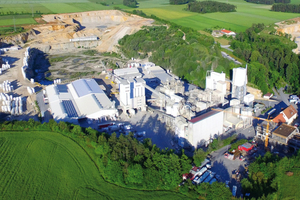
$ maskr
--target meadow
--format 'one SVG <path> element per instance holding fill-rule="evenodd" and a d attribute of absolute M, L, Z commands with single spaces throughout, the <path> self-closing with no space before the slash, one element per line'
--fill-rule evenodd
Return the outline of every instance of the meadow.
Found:
<path fill-rule="evenodd" d="M 43 131 L 1 131 L 0 136 L 0 199 L 184 199 L 186 197 L 178 193 L 167 191 L 147 191 L 127 189 L 105 182 L 101 176 L 97 167 L 93 159 L 76 143 L 72 140 L 58 133 Z"/>
<path fill-rule="evenodd" d="M 197 30 L 203 30 L 206 28 L 213 28 L 217 26 L 232 30 L 237 32 L 244 31 L 254 23 L 260 23 L 269 24 L 288 19 L 298 17 L 300 14 L 275 12 L 270 11 L 271 5 L 254 4 L 241 0 L 216 0 L 218 1 L 233 4 L 237 6 L 237 12 L 227 13 L 215 13 L 201 14 L 185 11 L 186 5 L 170 5 L 168 0 L 140 0 L 137 9 L 141 10 L 148 15 L 153 14 L 160 18 L 185 26 L 193 28 Z M 5 0 L 0 2 L 0 14 L 7 14 L 8 12 L 27 13 L 22 18 L 12 15 L 7 16 L 7 18 L 0 17 L 0 26 L 13 25 L 14 21 L 16 25 L 27 24 L 35 24 L 36 22 L 29 14 L 35 13 L 35 17 L 40 16 L 39 12 L 44 14 L 57 13 L 65 13 L 80 12 L 96 10 L 105 10 L 112 9 L 116 6 L 120 8 L 130 11 L 134 9 L 123 6 L 121 0 L 64 0 L 60 1 L 56 0 L 29 0 L 13 0 L 9 1 Z M 300 0 L 292 0 L 291 3 L 299 4 Z M 106 3 L 108 6 L 103 5 L 99 3 Z M 12 20 L 14 16 L 16 20 Z"/>

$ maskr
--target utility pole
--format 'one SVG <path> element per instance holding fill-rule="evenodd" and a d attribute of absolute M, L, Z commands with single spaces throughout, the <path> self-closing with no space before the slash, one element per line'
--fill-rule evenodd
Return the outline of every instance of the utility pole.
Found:
<path fill-rule="evenodd" d="M 16 32 L 15 17 L 13 16 L 14 29 L 14 32 Z"/>

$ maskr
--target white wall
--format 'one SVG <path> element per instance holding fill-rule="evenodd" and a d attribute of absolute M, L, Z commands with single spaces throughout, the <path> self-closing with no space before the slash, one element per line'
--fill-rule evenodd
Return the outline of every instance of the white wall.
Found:
<path fill-rule="evenodd" d="M 126 107 L 126 109 L 135 108 L 140 108 L 145 106 L 146 104 L 145 89 L 144 85 L 140 82 L 135 82 L 134 80 L 133 94 L 133 98 L 130 98 L 130 83 L 123 83 L 121 82 L 119 86 L 120 96 L 120 100 L 122 104 L 122 105 Z"/>
<path fill-rule="evenodd" d="M 223 112 L 219 112 L 215 114 L 195 123 L 189 123 L 189 135 L 193 137 L 188 137 L 189 142 L 195 147 L 199 145 L 204 145 L 200 143 L 206 141 L 208 141 L 207 142 L 216 135 L 219 135 L 223 133 Z"/>

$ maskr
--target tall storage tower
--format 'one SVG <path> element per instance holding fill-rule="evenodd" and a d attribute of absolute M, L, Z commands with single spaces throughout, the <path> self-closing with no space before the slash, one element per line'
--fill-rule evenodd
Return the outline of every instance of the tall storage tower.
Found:
<path fill-rule="evenodd" d="M 246 94 L 247 75 L 247 74 L 247 64 L 245 69 L 240 67 L 238 68 L 234 68 L 233 71 L 232 90 L 232 98 L 236 98 L 237 99 L 241 101 L 239 102 L 243 102 L 244 98 L 244 97 Z"/>

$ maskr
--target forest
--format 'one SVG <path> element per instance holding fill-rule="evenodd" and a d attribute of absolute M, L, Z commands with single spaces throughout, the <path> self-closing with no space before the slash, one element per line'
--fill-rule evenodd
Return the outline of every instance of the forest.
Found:
<path fill-rule="evenodd" d="M 273 155 L 269 152 L 267 152 L 264 157 L 258 157 L 255 162 L 251 163 L 249 167 L 249 175 L 248 179 L 242 179 L 241 184 L 245 193 L 250 193 L 251 197 L 255 198 L 259 200 L 268 199 L 300 199 L 300 190 L 299 192 L 300 184 L 299 178 L 300 176 L 300 151 L 296 155 L 292 157 L 285 157 L 281 158 L 277 155 Z"/>
<path fill-rule="evenodd" d="M 290 3 L 290 0 L 244 0 L 247 2 L 251 3 L 262 4 L 271 5 L 275 3 L 287 4 Z"/>
<path fill-rule="evenodd" d="M 272 34 L 261 32 L 267 27 L 263 24 L 254 24 L 244 32 L 238 33 L 235 38 L 231 43 L 231 46 L 234 50 L 234 55 L 245 60 L 248 64 L 248 81 L 258 86 L 262 91 L 264 93 L 268 92 L 271 88 L 275 87 L 279 88 L 285 86 L 285 83 L 289 83 L 289 92 L 300 92 L 299 87 L 299 57 L 291 51 L 296 48 L 296 44 L 290 40 L 290 35 L 280 36 Z"/>
<path fill-rule="evenodd" d="M 215 182 L 211 185 L 207 184 L 203 184 L 196 186 L 189 181 L 181 187 L 177 187 L 182 180 L 182 174 L 188 172 L 191 168 L 192 159 L 187 157 L 183 151 L 177 155 L 173 150 L 164 149 L 162 150 L 152 144 L 150 139 L 145 139 L 143 143 L 134 138 L 133 134 L 116 136 L 116 133 L 109 135 L 105 133 L 101 133 L 91 128 L 83 128 L 78 125 L 76 125 L 61 121 L 58 123 L 51 119 L 48 123 L 41 123 L 30 118 L 29 121 L 20 121 L 4 122 L 0 123 L 0 130 L 5 131 L 11 130 L 26 131 L 51 131 L 60 133 L 78 143 L 90 156 L 96 163 L 101 174 L 105 180 L 124 187 L 145 190 L 170 190 L 179 192 L 189 197 L 194 199 L 201 196 L 207 200 L 220 199 L 228 199 L 232 196 L 230 190 L 226 188 L 224 183 Z M 218 145 L 222 145 L 219 140 L 215 140 L 214 145 L 208 148 L 215 149 Z M 228 143 L 232 139 L 227 139 Z"/>
<path fill-rule="evenodd" d="M 188 2 L 187 9 L 188 10 L 192 12 L 205 13 L 222 12 L 235 12 L 236 10 L 236 6 L 231 4 L 218 2 L 214 1 L 197 1 L 189 3 Z"/>
<path fill-rule="evenodd" d="M 196 0 L 169 0 L 169 3 L 172 5 L 177 5 L 186 4 L 190 2 L 194 2 Z"/>
<path fill-rule="evenodd" d="M 123 0 L 123 5 L 134 8 L 138 7 L 137 6 L 137 1 L 135 0 Z"/>
<path fill-rule="evenodd" d="M 272 11 L 281 12 L 297 13 L 300 13 L 300 5 L 294 4 L 285 4 L 280 3 L 272 5 L 271 9 Z"/>

